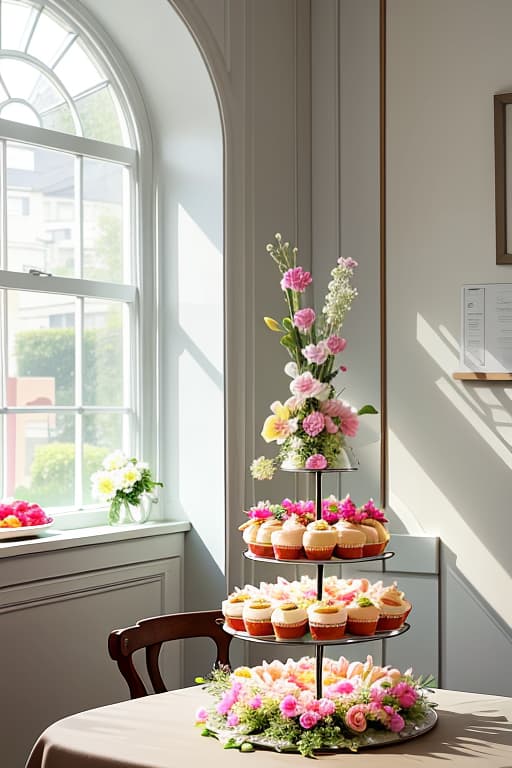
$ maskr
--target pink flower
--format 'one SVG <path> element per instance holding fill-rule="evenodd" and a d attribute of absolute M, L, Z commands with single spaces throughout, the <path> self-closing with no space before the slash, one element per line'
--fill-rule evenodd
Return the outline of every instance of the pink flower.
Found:
<path fill-rule="evenodd" d="M 345 713 L 345 721 L 347 726 L 354 732 L 361 733 L 365 731 L 367 727 L 366 715 L 367 711 L 366 705 L 354 705 Z"/>
<path fill-rule="evenodd" d="M 412 707 L 415 703 L 418 697 L 417 691 L 411 686 L 405 682 L 399 682 L 394 688 L 389 691 L 390 694 L 396 697 L 401 707 L 406 708 Z"/>
<path fill-rule="evenodd" d="M 388 522 L 384 515 L 383 511 L 375 506 L 373 499 L 369 499 L 369 500 L 360 510 L 366 513 L 367 518 L 374 519 L 384 523 Z"/>
<path fill-rule="evenodd" d="M 297 311 L 294 315 L 294 324 L 300 331 L 305 332 L 309 330 L 312 326 L 316 318 L 316 315 L 313 309 L 309 308 L 305 308 Z"/>
<path fill-rule="evenodd" d="M 260 695 L 257 695 L 252 698 L 249 703 L 249 707 L 256 710 L 257 709 L 261 708 L 262 704 L 262 700 Z"/>
<path fill-rule="evenodd" d="M 237 714 L 233 713 L 231 713 L 228 717 L 226 722 L 228 726 L 236 727 L 239 723 L 239 718 Z"/>
<path fill-rule="evenodd" d="M 308 371 L 295 378 L 290 384 L 291 393 L 296 396 L 298 402 L 308 398 L 323 394 L 326 390 L 327 385 L 319 381 Z"/>
<path fill-rule="evenodd" d="M 327 339 L 326 344 L 331 354 L 337 354 L 341 352 L 346 348 L 347 340 L 337 335 L 332 335 Z"/>
<path fill-rule="evenodd" d="M 344 681 L 335 685 L 334 690 L 339 693 L 344 694 L 349 694 L 353 692 L 354 688 L 353 684 L 348 681 Z"/>
<path fill-rule="evenodd" d="M 405 722 L 403 718 L 399 713 L 395 712 L 391 717 L 389 725 L 390 730 L 396 733 L 402 731 L 405 726 Z"/>
<path fill-rule="evenodd" d="M 346 268 L 352 269 L 358 266 L 358 262 L 349 257 L 350 258 L 345 259 L 341 256 L 338 260 L 338 264 Z"/>
<path fill-rule="evenodd" d="M 217 705 L 216 710 L 218 714 L 223 715 L 227 715 L 231 709 L 234 703 L 233 698 L 230 693 L 226 692 L 223 696 L 221 700 Z"/>
<path fill-rule="evenodd" d="M 313 470 L 321 470 L 327 468 L 327 461 L 325 457 L 321 454 L 314 454 L 307 459 L 305 464 L 305 468 Z"/>
<path fill-rule="evenodd" d="M 348 370 L 346 366 L 342 365 L 340 365 L 339 368 L 340 371 L 345 372 Z"/>
<path fill-rule="evenodd" d="M 334 434 L 338 432 L 338 427 L 334 422 L 330 416 L 326 415 L 324 418 L 325 427 L 326 431 L 330 434 Z"/>
<path fill-rule="evenodd" d="M 332 417 L 339 417 L 341 410 L 341 402 L 335 398 L 331 398 L 322 402 L 320 406 L 322 412 L 326 415 Z"/>
<path fill-rule="evenodd" d="M 206 709 L 205 708 L 201 708 L 197 711 L 196 716 L 196 722 L 201 723 L 205 723 L 208 719 L 208 713 Z"/>
<path fill-rule="evenodd" d="M 281 286 L 282 290 L 290 290 L 302 293 L 312 282 L 311 273 L 304 271 L 301 266 L 290 269 L 285 272 L 281 281 Z"/>
<path fill-rule="evenodd" d="M 323 698 L 318 701 L 318 713 L 321 717 L 325 717 L 333 714 L 336 708 L 335 703 L 331 700 L 327 698 Z"/>
<path fill-rule="evenodd" d="M 311 344 L 307 345 L 302 351 L 302 355 L 310 362 L 318 364 L 324 363 L 327 358 L 329 354 L 329 349 L 324 341 L 320 341 L 317 345 Z"/>
<path fill-rule="evenodd" d="M 299 722 L 302 728 L 306 729 L 310 729 L 314 727 L 317 723 L 320 718 L 318 714 L 312 711 L 307 711 L 302 714 L 299 719 Z"/>
<path fill-rule="evenodd" d="M 341 401 L 341 407 L 339 415 L 341 431 L 346 435 L 350 437 L 355 437 L 357 434 L 359 423 L 358 416 L 356 410 L 347 403 Z"/>
<path fill-rule="evenodd" d="M 298 700 L 291 694 L 284 697 L 280 704 L 280 708 L 281 714 L 285 717 L 290 718 L 295 717 L 298 713 Z"/>
<path fill-rule="evenodd" d="M 320 433 L 324 428 L 325 424 L 325 420 L 323 414 L 318 411 L 314 411 L 302 420 L 302 427 L 305 432 L 310 436 L 314 437 Z"/>

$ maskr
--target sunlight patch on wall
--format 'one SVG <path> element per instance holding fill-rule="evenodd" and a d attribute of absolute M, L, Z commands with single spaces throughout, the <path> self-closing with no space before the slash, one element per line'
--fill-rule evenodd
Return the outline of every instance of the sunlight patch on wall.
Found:
<path fill-rule="evenodd" d="M 509 598 L 512 585 L 511 577 L 487 549 L 465 521 L 463 515 L 456 509 L 414 458 L 391 429 L 389 435 L 390 474 L 390 489 L 398 489 L 402 511 L 406 511 L 408 517 L 414 517 L 429 535 L 441 535 L 442 541 L 455 554 L 457 568 L 503 620 L 512 626 L 512 603 Z M 391 506 L 401 516 L 399 507 L 394 508 L 393 499 L 397 497 L 390 493 Z"/>

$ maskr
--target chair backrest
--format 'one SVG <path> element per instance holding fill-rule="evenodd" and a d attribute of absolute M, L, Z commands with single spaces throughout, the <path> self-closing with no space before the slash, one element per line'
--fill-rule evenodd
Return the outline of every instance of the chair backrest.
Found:
<path fill-rule="evenodd" d="M 155 693 L 164 693 L 167 689 L 162 679 L 159 667 L 159 656 L 162 643 L 168 641 L 199 637 L 209 637 L 214 641 L 217 650 L 215 666 L 229 666 L 229 647 L 232 637 L 223 630 L 222 626 L 224 619 L 221 610 L 195 612 L 170 614 L 141 620 L 131 627 L 111 631 L 108 640 L 108 648 L 110 656 L 117 664 L 128 685 L 132 700 L 149 694 L 134 665 L 132 656 L 135 651 L 145 648 L 147 672 Z"/>

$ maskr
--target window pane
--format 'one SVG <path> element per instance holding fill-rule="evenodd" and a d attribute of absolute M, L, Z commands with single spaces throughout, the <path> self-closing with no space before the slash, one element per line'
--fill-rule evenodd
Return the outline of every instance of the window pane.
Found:
<path fill-rule="evenodd" d="M 12 101 L 4 105 L 1 110 L 0 115 L 3 119 L 9 120 L 35 126 L 40 126 L 40 120 L 38 115 L 26 104 L 20 102 Z"/>
<path fill-rule="evenodd" d="M 106 142 L 128 146 L 129 144 L 125 127 L 121 125 L 120 111 L 116 108 L 116 103 L 110 86 L 106 86 L 101 89 L 76 100 L 75 104 L 83 127 L 83 135 L 90 138 Z"/>
<path fill-rule="evenodd" d="M 34 414 L 11 414 L 6 417 L 7 459 L 7 495 L 35 502 L 43 507 L 48 506 L 72 505 L 74 501 L 75 473 L 74 416 L 66 414 L 34 413 Z"/>
<path fill-rule="evenodd" d="M 69 93 L 74 97 L 96 86 L 107 79 L 98 69 L 77 39 L 66 52 L 55 68 L 55 73 L 60 79 Z"/>
<path fill-rule="evenodd" d="M 1 47 L 6 49 L 17 50 L 24 50 L 26 42 L 36 15 L 36 11 L 33 7 L 18 0 L 13 1 L 7 0 L 3 0 L 1 4 Z"/>
<path fill-rule="evenodd" d="M 123 358 L 124 319 L 123 305 L 115 302 L 90 299 L 84 299 L 84 368 L 83 399 L 85 405 L 108 406 L 118 406 L 127 405 L 128 395 L 123 392 L 125 386 Z"/>
<path fill-rule="evenodd" d="M 74 328 L 75 298 L 29 292 L 7 291 L 8 330 L 8 360 L 7 405 L 14 406 L 72 405 L 75 401 L 75 332 Z"/>
<path fill-rule="evenodd" d="M 73 156 L 64 153 L 33 147 L 26 147 L 9 143 L 7 147 L 7 191 L 8 209 L 10 197 L 19 198 L 22 192 L 29 202 L 30 218 L 10 216 L 7 223 L 8 257 L 8 269 L 22 271 L 34 268 L 60 276 L 74 276 L 76 267 L 75 246 L 77 227 L 74 209 L 75 166 Z M 63 219 L 62 210 L 67 212 Z"/>
<path fill-rule="evenodd" d="M 34 91 L 35 84 L 41 75 L 38 69 L 37 69 L 27 62 L 13 59 L 4 58 L 0 60 L 0 73 L 11 98 L 21 98 L 30 102 Z"/>
<path fill-rule="evenodd" d="M 123 445 L 123 421 L 124 417 L 120 414 L 100 413 L 102 414 L 87 414 L 83 416 L 84 444 L 84 468 L 82 480 L 85 504 L 98 503 L 98 500 L 93 498 L 91 492 L 91 475 L 100 469 L 103 458 L 114 450 Z"/>
<path fill-rule="evenodd" d="M 128 213 L 128 201 L 124 201 L 127 171 L 121 166 L 113 163 L 83 158 L 83 190 L 84 278 L 112 282 L 123 282 L 123 234 Z"/>
<path fill-rule="evenodd" d="M 41 118 L 42 127 L 61 132 L 72 134 L 76 134 L 75 124 L 69 107 L 67 103 L 65 103 L 51 109 L 46 112 L 42 112 L 40 116 Z"/>
<path fill-rule="evenodd" d="M 69 30 L 63 27 L 61 23 L 52 17 L 45 11 L 40 16 L 30 41 L 28 49 L 28 53 L 51 67 L 56 60 L 59 54 L 69 41 L 72 34 Z"/>

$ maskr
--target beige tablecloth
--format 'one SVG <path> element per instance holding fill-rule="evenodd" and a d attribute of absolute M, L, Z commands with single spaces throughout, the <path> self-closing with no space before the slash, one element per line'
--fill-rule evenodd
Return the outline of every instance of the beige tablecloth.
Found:
<path fill-rule="evenodd" d="M 264 750 L 242 755 L 238 750 L 225 750 L 217 740 L 200 736 L 200 729 L 194 726 L 195 714 L 199 707 L 211 704 L 211 699 L 199 688 L 190 688 L 121 703 L 88 711 L 64 719 L 50 726 L 41 736 L 34 747 L 26 768 L 203 768 L 228 768 L 244 764 L 249 768 L 303 768 L 311 763 L 298 754 L 281 754 Z M 318 765 L 343 760 L 343 765 L 355 768 L 415 768 L 419 766 L 455 768 L 512 768 L 512 698 L 439 690 L 433 698 L 438 702 L 438 722 L 434 729 L 418 738 L 390 746 L 362 750 L 356 754 L 346 753 L 322 756 Z"/>

